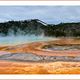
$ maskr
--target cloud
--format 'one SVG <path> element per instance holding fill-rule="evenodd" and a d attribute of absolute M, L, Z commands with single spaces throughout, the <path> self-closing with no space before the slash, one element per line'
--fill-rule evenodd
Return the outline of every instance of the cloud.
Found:
<path fill-rule="evenodd" d="M 70 22 L 75 21 L 76 22 L 80 22 L 80 6 L 0 6 L 0 22 L 2 22 L 10 20 L 19 20 L 32 19 L 36 19 L 34 18 L 42 20 L 48 23 L 55 23 L 66 22 Z"/>

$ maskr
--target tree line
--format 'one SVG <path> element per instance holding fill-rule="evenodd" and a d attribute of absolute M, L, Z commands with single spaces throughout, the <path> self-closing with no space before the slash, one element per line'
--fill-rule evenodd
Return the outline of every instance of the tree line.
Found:
<path fill-rule="evenodd" d="M 79 37 L 80 35 L 80 22 L 74 23 L 76 22 L 70 23 L 62 23 L 58 24 L 54 25 L 56 24 L 51 25 L 53 24 L 48 24 L 44 25 L 41 20 L 41 23 L 40 20 L 36 19 L 32 19 L 34 20 L 30 20 L 18 21 L 10 21 L 2 23 L 0 23 L 0 35 L 5 36 L 6 36 L 10 34 L 18 35 L 19 34 L 23 35 L 30 34 L 41 35 L 39 34 L 44 33 L 45 36 L 49 36 L 62 37 L 60 36 L 67 37 L 71 37 L 69 36 L 74 37 Z"/>

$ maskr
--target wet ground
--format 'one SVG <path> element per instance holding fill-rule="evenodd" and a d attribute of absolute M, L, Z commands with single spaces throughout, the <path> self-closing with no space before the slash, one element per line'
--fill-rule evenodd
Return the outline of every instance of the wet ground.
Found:
<path fill-rule="evenodd" d="M 80 74 L 80 39 L 74 40 L 76 39 L 60 39 L 62 40 L 45 41 L 35 42 L 23 44 L 12 46 L 1 46 L 0 49 L 0 74 Z M 50 46 L 47 46 L 48 44 Z M 49 49 L 50 47 L 51 49 L 51 50 Z M 45 48 L 46 45 L 47 47 Z M 47 63 L 48 62 L 50 63 Z"/>
<path fill-rule="evenodd" d="M 80 50 L 80 45 L 47 45 L 43 47 L 43 49 L 54 50 Z"/>
<path fill-rule="evenodd" d="M 38 55 L 31 53 L 7 53 L 0 55 L 0 60 L 4 60 L 7 61 L 5 60 L 9 61 L 20 62 L 51 62 L 62 61 L 75 62 L 79 62 L 80 60 L 80 56 L 48 56 L 42 55 Z"/>

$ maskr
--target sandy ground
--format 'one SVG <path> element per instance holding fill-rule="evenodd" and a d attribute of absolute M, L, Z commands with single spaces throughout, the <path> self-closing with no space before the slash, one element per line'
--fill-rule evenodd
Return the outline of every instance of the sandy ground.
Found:
<path fill-rule="evenodd" d="M 33 62 L 35 63 L 29 62 L 18 62 L 12 61 L 0 60 L 0 74 L 80 74 L 80 62 L 65 62 L 61 61 L 55 62 L 48 62 L 50 63 L 46 62 L 40 62 L 42 63 L 38 62 Z M 0 51 L 4 51 L 3 53 L 4 55 L 6 51 L 7 54 L 7 52 L 18 53 L 24 53 L 22 52 L 26 53 L 28 52 L 39 55 L 54 56 L 80 56 L 80 50 L 70 51 L 65 51 L 67 50 L 61 51 L 47 51 L 43 49 L 42 48 L 41 50 L 42 46 L 49 44 L 61 44 L 65 45 L 70 44 L 78 44 L 78 45 L 80 44 L 80 40 L 76 39 L 78 40 L 68 39 L 65 40 L 63 39 L 60 40 L 47 42 L 38 42 L 26 44 L 19 45 L 13 46 L 6 46 L 0 47 Z"/>

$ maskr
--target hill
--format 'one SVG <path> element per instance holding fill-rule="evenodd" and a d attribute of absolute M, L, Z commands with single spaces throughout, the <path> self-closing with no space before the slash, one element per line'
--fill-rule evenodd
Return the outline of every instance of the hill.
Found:
<path fill-rule="evenodd" d="M 32 34 L 39 35 L 43 33 L 44 33 L 45 36 L 54 36 L 58 37 L 62 36 L 67 37 L 79 37 L 80 35 L 80 22 L 74 23 L 76 22 L 70 23 L 62 23 L 54 25 L 55 24 L 48 24 L 38 19 L 31 19 L 31 20 L 17 21 L 10 21 L 2 23 L 0 23 L 0 34 L 1 36 L 14 35 L 23 35 L 30 34 L 31 35 Z"/>

